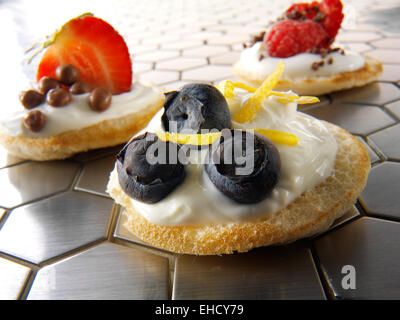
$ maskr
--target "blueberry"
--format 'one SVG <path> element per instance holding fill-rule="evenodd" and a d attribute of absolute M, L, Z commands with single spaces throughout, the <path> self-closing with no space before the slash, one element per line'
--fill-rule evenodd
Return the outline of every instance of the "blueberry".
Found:
<path fill-rule="evenodd" d="M 231 118 L 229 108 L 224 96 L 213 86 L 206 84 L 194 84 L 185 85 L 180 91 L 173 91 L 166 93 L 164 107 L 165 111 L 162 117 L 162 123 L 166 131 L 175 132 L 180 132 L 184 131 L 194 133 L 199 133 L 203 129 L 215 129 L 220 130 L 231 127 Z M 175 121 L 176 125 L 172 125 L 171 121 Z"/>
<path fill-rule="evenodd" d="M 205 171 L 213 184 L 225 195 L 236 202 L 244 204 L 251 204 L 259 202 L 267 198 L 271 193 L 279 179 L 281 165 L 279 152 L 270 140 L 261 135 L 239 130 L 223 130 L 220 139 L 214 143 L 209 153 L 208 162 L 204 167 Z"/>
<path fill-rule="evenodd" d="M 127 195 L 137 200 L 148 203 L 155 203 L 163 199 L 184 181 L 186 174 L 184 166 L 179 160 L 179 153 L 180 147 L 174 143 L 160 141 L 155 134 L 150 133 L 146 133 L 135 138 L 126 145 L 117 156 L 117 169 L 120 186 Z"/>

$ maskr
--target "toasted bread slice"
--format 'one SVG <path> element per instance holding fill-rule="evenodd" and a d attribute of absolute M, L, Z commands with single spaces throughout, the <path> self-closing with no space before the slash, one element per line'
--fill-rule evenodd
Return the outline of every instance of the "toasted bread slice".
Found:
<path fill-rule="evenodd" d="M 165 226 L 152 224 L 144 218 L 133 208 L 129 197 L 120 188 L 116 169 L 111 174 L 107 190 L 117 203 L 123 206 L 128 217 L 126 228 L 139 238 L 150 245 L 170 251 L 180 253 L 199 255 L 211 255 L 230 254 L 236 252 L 244 252 L 262 246 L 290 243 L 299 239 L 316 235 L 328 229 L 334 221 L 343 215 L 350 209 L 365 186 L 370 168 L 370 162 L 368 154 L 364 146 L 353 136 L 342 128 L 329 123 L 325 123 L 338 142 L 338 150 L 332 175 L 319 185 L 305 192 L 287 207 L 274 215 L 250 222 L 212 224 L 195 226 Z"/>
<path fill-rule="evenodd" d="M 318 76 L 311 78 L 287 78 L 281 77 L 278 83 L 274 89 L 278 91 L 286 91 L 291 90 L 301 95 L 321 95 L 336 91 L 358 87 L 365 85 L 378 79 L 383 70 L 382 63 L 369 57 L 366 57 L 366 62 L 364 67 L 355 71 L 343 72 L 330 77 L 322 76 Z M 265 79 L 264 75 L 251 70 L 246 69 L 240 61 L 238 61 L 233 66 L 233 71 L 236 76 L 255 86 L 260 86 Z"/>
<path fill-rule="evenodd" d="M 35 136 L 26 134 L 15 136 L 9 135 L 0 125 L 0 143 L 7 149 L 9 153 L 20 158 L 41 161 L 64 159 L 69 157 L 77 153 L 95 149 L 113 146 L 127 142 L 134 134 L 146 126 L 148 122 L 163 105 L 164 99 L 164 95 L 161 91 L 155 90 L 158 94 L 154 96 L 154 99 L 149 100 L 148 105 L 142 107 L 140 112 L 133 111 L 127 115 L 112 119 L 104 120 L 79 130 L 72 130 L 51 136 Z"/>

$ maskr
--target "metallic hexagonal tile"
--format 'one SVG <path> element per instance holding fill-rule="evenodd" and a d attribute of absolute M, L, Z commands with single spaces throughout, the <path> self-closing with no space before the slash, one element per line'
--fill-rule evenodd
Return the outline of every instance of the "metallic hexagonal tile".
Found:
<path fill-rule="evenodd" d="M 295 245 L 254 249 L 247 253 L 219 256 L 199 256 L 181 255 L 176 258 L 173 292 L 173 299 L 179 300 L 184 299 L 240 299 L 323 299 L 324 295 L 309 250 L 301 245 Z"/>
<path fill-rule="evenodd" d="M 336 38 L 337 41 L 342 42 L 367 42 L 383 38 L 380 34 L 373 32 L 339 32 Z"/>
<path fill-rule="evenodd" d="M 232 68 L 229 66 L 225 66 L 210 65 L 188 70 L 184 71 L 182 74 L 182 80 L 194 80 L 208 82 L 212 82 L 217 81 L 228 78 L 233 76 L 232 72 Z"/>
<path fill-rule="evenodd" d="M 376 133 L 369 136 L 368 139 L 372 140 L 373 143 L 387 156 L 389 160 L 400 160 L 400 124 L 391 127 L 380 131 Z"/>
<path fill-rule="evenodd" d="M 1 285 L 0 296 L 0 300 L 14 300 L 19 298 L 21 292 L 24 287 L 28 276 L 30 272 L 30 268 L 0 257 L 0 281 Z"/>
<path fill-rule="evenodd" d="M 400 199 L 399 195 L 400 185 L 400 164 L 392 162 L 384 162 L 372 168 L 368 178 L 367 184 L 360 197 L 360 202 L 367 213 L 391 218 L 400 218 Z"/>
<path fill-rule="evenodd" d="M 398 38 L 384 38 L 386 39 L 382 39 L 374 41 L 371 42 L 372 45 L 377 48 L 400 49 L 400 39 Z"/>
<path fill-rule="evenodd" d="M 236 51 L 231 51 L 233 52 L 224 53 L 210 58 L 211 64 L 218 64 L 227 65 L 231 65 L 240 59 L 240 52 Z"/>
<path fill-rule="evenodd" d="M 121 150 L 124 145 L 125 144 L 123 144 L 112 147 L 104 148 L 99 149 L 91 150 L 87 152 L 79 153 L 72 157 L 73 160 L 76 160 L 80 162 L 86 162 L 91 161 L 109 156 L 113 156 L 117 154 Z"/>
<path fill-rule="evenodd" d="M 167 83 L 179 80 L 179 72 L 177 71 L 170 71 L 156 70 L 152 70 L 150 71 L 144 72 L 139 75 L 140 79 L 140 80 L 149 82 L 153 83 L 157 85 L 161 85 Z"/>
<path fill-rule="evenodd" d="M 357 208 L 353 205 L 351 209 L 347 211 L 344 215 L 335 221 L 329 229 L 330 230 L 331 230 L 344 224 L 354 219 L 355 218 L 360 216 L 360 213 Z"/>
<path fill-rule="evenodd" d="M 393 64 L 399 64 L 400 62 L 400 58 L 398 54 L 398 50 L 394 49 L 375 49 L 377 50 L 368 51 L 368 56 L 370 56 L 382 62 L 382 63 Z"/>
<path fill-rule="evenodd" d="M 347 103 L 333 103 L 335 104 L 324 105 L 317 108 L 307 109 L 304 112 L 309 114 L 317 118 L 331 122 L 340 126 L 354 134 L 366 135 L 380 129 L 395 123 L 393 119 L 378 107 L 373 106 L 359 105 Z"/>
<path fill-rule="evenodd" d="M 169 59 L 165 61 L 159 62 L 156 64 L 156 68 L 160 70 L 160 69 L 167 70 L 174 70 L 183 71 L 183 70 L 195 68 L 200 66 L 207 65 L 207 61 L 205 58 L 185 57 L 177 57 L 179 58 Z"/>
<path fill-rule="evenodd" d="M 364 104 L 375 105 L 383 105 L 396 100 L 400 99 L 400 89 L 396 85 L 389 83 L 371 83 L 371 84 L 361 87 L 342 91 L 334 93 L 331 96 L 334 102 L 347 102 Z"/>
<path fill-rule="evenodd" d="M 369 155 L 371 164 L 375 163 L 380 160 L 380 158 L 377 154 L 368 144 L 364 139 L 358 136 L 357 135 L 357 139 L 366 147 L 368 154 Z"/>
<path fill-rule="evenodd" d="M 366 299 L 370 300 L 385 299 L 397 299 L 400 295 L 400 287 L 396 284 L 400 283 L 400 261 L 398 257 L 398 244 L 400 240 L 400 224 L 367 217 L 363 217 L 325 235 L 315 241 L 315 249 L 325 276 L 333 291 L 335 297 L 345 299 Z"/>
<path fill-rule="evenodd" d="M 346 43 L 344 47 L 350 50 L 355 51 L 361 53 L 369 51 L 373 49 L 374 48 L 370 45 L 365 43 L 360 42 L 358 43 Z M 367 53 L 366 55 L 368 55 Z"/>
<path fill-rule="evenodd" d="M 79 190 L 97 194 L 105 196 L 110 196 L 105 192 L 108 182 L 110 173 L 113 169 L 115 164 L 115 156 L 111 156 L 86 163 L 80 176 L 74 188 L 75 190 Z"/>
<path fill-rule="evenodd" d="M 164 51 L 159 50 L 155 50 L 155 51 L 146 52 L 144 53 L 140 53 L 135 55 L 135 61 L 148 62 L 156 62 L 172 58 L 179 56 L 179 52 L 177 51 L 172 51 L 174 50 L 169 51 L 163 50 Z"/>
<path fill-rule="evenodd" d="M 385 108 L 389 109 L 399 120 L 400 118 L 400 100 L 386 105 L 385 104 Z"/>
<path fill-rule="evenodd" d="M 8 208 L 14 207 L 33 200 L 42 198 L 68 189 L 79 171 L 80 165 L 69 161 L 54 161 L 52 162 L 29 162 L 0 170 L 0 183 L 2 192 L 0 192 L 0 206 Z"/>
<path fill-rule="evenodd" d="M 12 255 L 37 264 L 100 239 L 105 238 L 112 207 L 114 202 L 110 199 L 81 192 L 69 192 L 12 210 L 0 231 L 0 250 Z"/>
<path fill-rule="evenodd" d="M 383 73 L 380 75 L 379 80 L 382 81 L 395 82 L 400 80 L 400 65 L 392 64 L 384 64 L 383 67 Z"/>
<path fill-rule="evenodd" d="M 230 51 L 228 47 L 228 46 L 207 45 L 202 45 L 204 46 L 195 47 L 197 48 L 184 49 L 182 53 L 183 56 L 192 57 L 211 57 L 219 54 L 228 52 Z"/>
<path fill-rule="evenodd" d="M 0 168 L 2 168 L 10 166 L 26 161 L 26 160 L 10 155 L 7 151 L 7 150 L 0 146 Z"/>
<path fill-rule="evenodd" d="M 136 249 L 109 243 L 104 243 L 88 250 L 52 265 L 40 269 L 34 280 L 27 299 L 32 300 L 88 300 L 130 300 L 135 299 L 152 300 L 168 298 L 168 259 L 153 255 Z"/>

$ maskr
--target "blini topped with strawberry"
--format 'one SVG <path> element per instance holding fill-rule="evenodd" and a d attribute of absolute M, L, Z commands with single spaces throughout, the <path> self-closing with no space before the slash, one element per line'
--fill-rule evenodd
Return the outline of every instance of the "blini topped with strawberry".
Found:
<path fill-rule="evenodd" d="M 276 67 L 279 61 L 283 60 L 286 66 L 284 73 L 277 86 L 278 90 L 292 90 L 299 94 L 318 95 L 364 85 L 376 80 L 382 71 L 382 66 L 380 62 L 350 50 L 345 49 L 335 44 L 335 38 L 340 28 L 344 16 L 342 12 L 343 6 L 340 0 L 322 0 L 321 2 L 303 3 L 294 4 L 268 29 L 256 36 L 248 43 L 244 44 L 245 49 L 242 53 L 239 61 L 233 65 L 235 75 L 255 85 L 260 85 L 263 81 Z"/>
<path fill-rule="evenodd" d="M 0 121 L 0 141 L 10 153 L 19 157 L 35 160 L 49 160 L 66 158 L 76 153 L 98 148 L 113 146 L 126 142 L 135 133 L 144 127 L 149 119 L 162 107 L 164 95 L 160 89 L 133 79 L 132 64 L 128 48 L 122 36 L 107 22 L 88 13 L 68 21 L 43 44 L 41 50 L 45 49 L 37 69 L 36 82 L 20 95 L 20 111 L 15 105 L 15 111 L 8 117 Z"/>

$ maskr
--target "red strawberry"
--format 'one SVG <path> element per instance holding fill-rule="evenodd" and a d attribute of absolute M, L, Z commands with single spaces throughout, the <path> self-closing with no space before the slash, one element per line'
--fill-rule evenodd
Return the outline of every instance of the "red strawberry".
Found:
<path fill-rule="evenodd" d="M 342 12 L 343 6 L 340 0 L 323 0 L 320 7 L 322 13 L 323 13 L 327 16 L 321 22 L 323 26 L 327 32 L 330 38 L 332 38 L 332 43 L 339 30 L 344 16 Z"/>
<path fill-rule="evenodd" d="M 108 90 L 113 94 L 117 94 L 131 90 L 132 76 L 132 65 L 128 49 L 126 43 L 113 27 L 106 22 L 91 15 L 86 14 L 69 21 L 57 32 L 45 51 L 38 67 L 37 76 L 37 82 L 44 76 L 55 77 L 55 71 L 58 66 L 64 64 L 73 64 L 80 72 L 80 79 L 93 87 L 102 87 Z"/>
<path fill-rule="evenodd" d="M 274 24 L 269 33 L 265 36 L 264 40 L 269 56 L 285 58 L 301 53 L 310 51 L 314 48 L 325 46 L 327 39 L 329 38 L 327 33 L 321 25 L 311 20 L 300 21 L 288 19 L 290 20 L 284 20 Z"/>
<path fill-rule="evenodd" d="M 310 19 L 314 19 L 320 23 L 324 27 L 327 32 L 329 37 L 331 38 L 330 42 L 333 42 L 341 25 L 343 18 L 343 14 L 342 12 L 343 6 L 340 0 L 322 0 L 322 2 L 313 1 L 312 3 L 298 3 L 294 4 L 285 12 L 287 17 L 291 19 L 299 20 Z"/>

